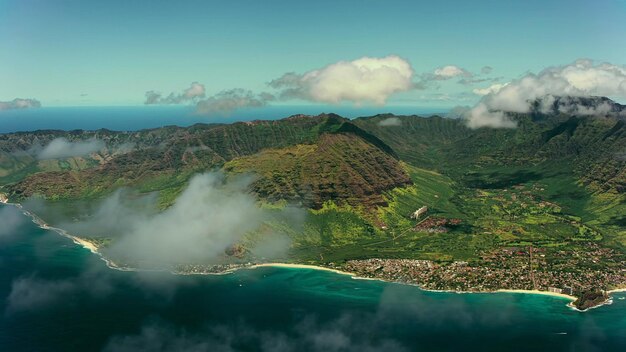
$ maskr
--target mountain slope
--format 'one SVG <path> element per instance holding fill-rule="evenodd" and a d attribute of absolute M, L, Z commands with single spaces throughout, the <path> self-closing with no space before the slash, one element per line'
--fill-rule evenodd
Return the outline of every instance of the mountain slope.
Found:
<path fill-rule="evenodd" d="M 308 206 L 320 207 L 322 203 L 337 196 L 337 200 L 355 205 L 364 202 L 367 206 L 384 204 L 381 192 L 410 183 L 405 171 L 400 167 L 393 150 L 376 137 L 353 125 L 347 120 L 336 115 L 330 114 L 317 116 L 298 115 L 275 121 L 257 121 L 224 125 L 195 125 L 188 128 L 169 128 L 141 131 L 135 133 L 119 132 L 126 143 L 135 143 L 136 149 L 125 153 L 105 155 L 96 166 L 91 168 L 48 171 L 32 168 L 37 171 L 17 183 L 4 186 L 11 197 L 19 199 L 37 195 L 50 199 L 76 199 L 102 196 L 119 187 L 132 186 L 146 192 L 171 188 L 180 189 L 192 174 L 222 167 L 228 161 L 254 155 L 264 150 L 308 146 L 316 146 L 317 151 L 298 161 L 300 170 L 292 170 L 285 166 L 281 169 L 285 173 L 297 172 L 302 176 L 289 179 L 289 187 L 283 190 L 281 184 L 270 184 L 263 178 L 256 183 L 260 195 L 275 200 L 282 198 L 301 201 Z M 243 172 L 243 166 L 265 155 L 240 160 L 242 168 L 232 171 Z M 74 135 L 83 133 L 83 139 L 98 138 L 98 134 L 74 131 Z M 38 136 L 41 132 L 26 135 L 31 141 L 43 139 Z M 315 181 L 313 175 L 328 173 L 328 177 Z M 263 169 L 248 168 L 244 171 L 260 172 L 263 176 Z M 5 135 L 6 144 L 17 136 Z M 289 192 L 291 188 L 298 189 L 296 198 Z M 55 132 L 54 136 L 65 136 L 59 132 Z M 268 187 L 275 189 L 270 193 Z"/>
<path fill-rule="evenodd" d="M 330 201 L 368 208 L 387 205 L 381 193 L 388 190 L 411 183 L 409 177 L 394 157 L 354 133 L 326 133 L 321 135 L 315 144 L 301 145 L 280 149 L 268 149 L 254 155 L 235 159 L 225 164 L 225 170 L 235 173 L 253 172 L 261 177 L 252 184 L 255 190 L 262 198 L 277 201 L 282 199 L 298 202 L 312 208 L 320 209 L 325 201 Z"/>

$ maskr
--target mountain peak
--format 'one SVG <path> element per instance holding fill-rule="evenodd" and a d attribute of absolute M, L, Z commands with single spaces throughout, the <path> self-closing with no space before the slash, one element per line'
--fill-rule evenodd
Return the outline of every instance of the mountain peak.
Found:
<path fill-rule="evenodd" d="M 606 97 L 596 96 L 589 96 L 585 97 L 577 96 L 560 96 L 546 95 L 531 102 L 531 112 L 543 114 L 563 114 L 586 116 L 597 116 L 626 117 L 626 106 L 618 103 Z"/>

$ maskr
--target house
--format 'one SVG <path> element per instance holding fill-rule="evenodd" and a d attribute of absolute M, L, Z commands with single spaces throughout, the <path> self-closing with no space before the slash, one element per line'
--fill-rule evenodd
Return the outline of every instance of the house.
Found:
<path fill-rule="evenodd" d="M 562 289 L 553 287 L 548 287 L 548 290 L 549 292 L 561 294 L 563 291 Z"/>
<path fill-rule="evenodd" d="M 419 219 L 421 215 L 425 214 L 428 210 L 427 206 L 422 206 L 422 207 L 418 209 L 413 213 L 412 212 L 411 218 L 414 219 Z"/>

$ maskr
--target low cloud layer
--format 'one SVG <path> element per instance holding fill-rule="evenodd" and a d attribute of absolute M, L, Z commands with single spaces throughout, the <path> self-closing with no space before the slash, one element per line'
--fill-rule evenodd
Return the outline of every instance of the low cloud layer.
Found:
<path fill-rule="evenodd" d="M 351 61 L 342 61 L 314 70 L 304 73 L 288 73 L 268 83 L 271 87 L 280 90 L 280 98 L 285 99 L 291 99 L 295 98 L 318 102 L 335 104 L 343 102 L 349 102 L 357 104 L 370 104 L 383 105 L 392 94 L 409 90 L 414 88 L 413 78 L 414 72 L 409 62 L 397 56 L 388 56 L 383 58 L 365 57 Z"/>
<path fill-rule="evenodd" d="M 378 125 L 383 127 L 396 126 L 401 126 L 402 124 L 401 120 L 397 117 L 389 117 L 379 122 Z"/>
<path fill-rule="evenodd" d="M 389 351 L 432 350 L 434 346 L 442 350 L 462 350 L 466 341 L 451 339 L 441 340 L 441 331 L 465 331 L 472 328 L 477 332 L 477 339 L 486 338 L 488 348 L 499 346 L 512 336 L 493 336 L 493 330 L 515 332 L 515 328 L 522 324 L 528 315 L 519 310 L 523 307 L 504 295 L 485 298 L 496 302 L 500 308 L 496 311 L 485 311 L 483 306 L 461 296 L 453 295 L 443 300 L 435 294 L 425 293 L 414 288 L 398 285 L 387 285 L 378 298 L 377 307 L 371 311 L 353 310 L 347 307 L 338 309 L 332 315 L 318 316 L 303 308 L 283 326 L 278 327 L 259 324 L 252 324 L 241 319 L 225 324 L 209 324 L 195 327 L 176 325 L 161 319 L 153 319 L 146 322 L 138 333 L 113 336 L 103 350 L 110 352 L 139 351 L 167 351 L 174 350 L 197 351 L 228 351 L 252 349 L 262 351 L 294 352 L 299 351 Z"/>
<path fill-rule="evenodd" d="M 484 96 L 497 93 L 509 83 L 497 83 L 485 88 L 477 88 L 472 90 L 473 93 L 477 95 Z"/>
<path fill-rule="evenodd" d="M 161 93 L 154 91 L 150 91 L 146 92 L 146 97 L 145 104 L 149 105 L 158 104 L 162 105 L 181 104 L 190 104 L 195 105 L 195 113 L 203 115 L 224 114 L 228 114 L 236 110 L 246 108 L 253 108 L 266 106 L 269 102 L 275 99 L 273 95 L 265 92 L 258 94 L 253 93 L 252 91 L 238 88 L 229 90 L 225 90 L 207 98 L 204 85 L 197 82 L 193 82 L 190 87 L 180 93 L 172 93 L 164 97 Z"/>
<path fill-rule="evenodd" d="M 433 73 L 433 78 L 437 80 L 446 80 L 451 79 L 457 77 L 472 77 L 472 74 L 466 70 L 460 67 L 453 65 L 448 65 L 436 69 Z"/>
<path fill-rule="evenodd" d="M 262 211 L 255 205 L 255 199 L 244 191 L 246 184 L 225 184 L 218 174 L 206 174 L 194 177 L 187 188 L 180 196 L 172 207 L 161 213 L 153 215 L 138 214 L 129 209 L 125 213 L 133 217 L 119 214 L 119 207 L 114 207 L 119 216 L 126 217 L 129 224 L 126 234 L 116 239 L 108 251 L 115 256 L 143 262 L 156 260 L 169 263 L 186 262 L 202 262 L 221 256 L 226 249 L 248 232 L 256 229 L 262 223 L 263 217 Z"/>
<path fill-rule="evenodd" d="M 595 64 L 590 60 L 579 60 L 566 66 L 550 67 L 537 74 L 530 74 L 504 85 L 494 85 L 488 88 L 475 90 L 475 94 L 485 94 L 479 103 L 464 115 L 470 128 L 489 127 L 515 127 L 515 123 L 508 118 L 504 112 L 527 113 L 533 108 L 532 104 L 540 99 L 539 111 L 548 112 L 557 97 L 584 97 L 595 96 L 626 97 L 626 67 L 607 63 Z M 561 104 L 562 112 L 590 115 L 602 114 L 606 110 L 606 106 L 599 109 Z M 574 102 L 579 100 L 570 100 Z"/>
<path fill-rule="evenodd" d="M 252 348 L 259 351 L 285 352 L 308 351 L 332 352 L 347 351 L 371 352 L 376 351 L 407 351 L 408 349 L 400 343 L 390 338 L 379 337 L 382 333 L 376 330 L 381 324 L 368 324 L 361 318 L 371 318 L 371 316 L 354 314 L 345 314 L 334 320 L 322 322 L 312 316 L 306 316 L 283 331 L 276 331 L 254 327 L 243 322 L 205 327 L 195 331 L 189 331 L 160 320 L 154 320 L 145 324 L 137 335 L 118 335 L 110 339 L 104 349 L 105 352 L 168 351 L 192 351 L 197 352 L 246 350 Z"/>
<path fill-rule="evenodd" d="M 37 108 L 41 107 L 41 103 L 37 100 L 28 98 L 28 99 L 17 98 L 10 101 L 0 101 L 0 111 L 7 110 L 22 109 L 33 108 Z"/>
<path fill-rule="evenodd" d="M 85 294 L 92 298 L 105 299 L 116 289 L 115 276 L 111 270 L 103 265 L 101 261 L 97 260 L 84 264 L 76 275 L 69 275 L 58 277 L 43 276 L 36 272 L 14 278 L 12 282 L 9 294 L 6 298 L 5 315 L 12 315 L 39 311 L 49 309 L 53 309 L 60 304 L 67 306 L 75 303 L 67 297 L 75 297 Z M 145 287 L 148 292 L 162 293 L 153 286 L 144 285 L 144 281 L 132 281 L 134 287 L 141 288 Z M 43 257 L 43 254 L 38 254 Z"/>
<path fill-rule="evenodd" d="M 163 266 L 169 267 L 173 264 L 198 263 L 214 263 L 224 259 L 225 251 L 249 233 L 258 230 L 270 217 L 267 212 L 259 207 L 254 196 L 247 191 L 251 178 L 243 178 L 227 181 L 218 173 L 209 173 L 195 176 L 171 207 L 161 212 L 157 211 L 157 200 L 155 195 L 140 197 L 119 191 L 101 203 L 89 218 L 57 225 L 73 233 L 84 236 L 104 236 L 113 238 L 112 244 L 105 249 L 105 254 L 115 260 L 135 265 L 148 267 Z M 249 248 L 252 253 L 268 257 L 280 254 L 289 246 L 284 244 L 287 237 L 278 233 L 264 233 L 266 240 L 259 249 Z"/>
<path fill-rule="evenodd" d="M 145 104 L 149 105 L 154 104 L 160 104 L 164 105 L 173 104 L 178 104 L 192 102 L 205 97 L 205 86 L 197 82 L 192 82 L 189 88 L 180 93 L 171 93 L 164 97 L 161 93 L 154 91 L 150 91 L 146 92 L 146 99 Z"/>
<path fill-rule="evenodd" d="M 11 314 L 24 311 L 33 311 L 42 309 L 55 303 L 59 303 L 66 295 L 76 289 L 75 283 L 71 281 L 54 281 L 39 279 L 35 277 L 22 277 L 13 281 L 10 293 L 6 300 L 7 304 L 6 313 Z"/>
<path fill-rule="evenodd" d="M 249 90 L 239 89 L 233 89 L 231 90 L 223 91 L 206 99 L 198 101 L 196 105 L 196 113 L 208 115 L 215 114 L 227 114 L 239 109 L 248 108 L 256 108 L 265 106 L 276 98 L 271 94 L 263 92 L 265 93 L 256 94 Z"/>
<path fill-rule="evenodd" d="M 69 142 L 66 138 L 61 137 L 53 140 L 41 150 L 37 152 L 37 157 L 42 160 L 49 159 L 58 159 L 83 156 L 99 151 L 106 147 L 105 143 L 101 140 L 93 139 L 86 141 Z"/>
<path fill-rule="evenodd" d="M 23 215 L 15 208 L 11 206 L 7 205 L 0 205 L 0 244 L 5 241 L 15 236 L 18 228 L 23 225 L 25 221 Z"/>

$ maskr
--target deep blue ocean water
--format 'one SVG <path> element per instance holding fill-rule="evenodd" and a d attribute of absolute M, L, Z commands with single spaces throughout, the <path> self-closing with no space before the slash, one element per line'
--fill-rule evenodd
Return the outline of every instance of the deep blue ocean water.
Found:
<path fill-rule="evenodd" d="M 398 107 L 364 107 L 360 108 L 348 106 L 329 106 L 312 105 L 308 106 L 273 106 L 261 108 L 240 110 L 229 115 L 204 116 L 194 114 L 192 108 L 176 106 L 145 106 L 123 107 L 48 107 L 32 109 L 0 111 L 0 133 L 6 133 L 20 131 L 29 131 L 41 129 L 54 129 L 67 130 L 80 129 L 93 130 L 103 128 L 114 130 L 135 130 L 159 127 L 169 125 L 188 126 L 197 123 L 229 123 L 239 121 L 248 121 L 258 119 L 278 119 L 297 114 L 305 114 L 316 115 L 324 112 L 328 113 L 333 112 L 348 118 L 374 115 L 380 113 L 390 113 L 410 115 L 415 114 L 421 114 L 428 115 L 436 113 L 444 113 L 448 110 L 444 108 L 423 108 L 402 106 Z"/>
<path fill-rule="evenodd" d="M 412 351 L 622 351 L 626 350 L 626 302 L 624 294 L 615 295 L 613 304 L 582 313 L 567 308 L 565 299 L 546 296 L 502 293 L 492 294 L 463 294 L 426 292 L 415 287 L 376 281 L 352 279 L 348 276 L 315 270 L 267 268 L 238 271 L 232 274 L 216 276 L 178 276 L 167 273 L 124 272 L 110 269 L 96 255 L 53 232 L 41 229 L 11 206 L 1 205 L 0 225 L 0 351 L 222 351 L 245 350 L 286 351 Z M 10 218 L 12 230 L 8 231 Z"/>

